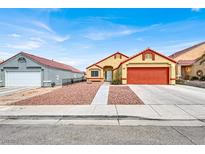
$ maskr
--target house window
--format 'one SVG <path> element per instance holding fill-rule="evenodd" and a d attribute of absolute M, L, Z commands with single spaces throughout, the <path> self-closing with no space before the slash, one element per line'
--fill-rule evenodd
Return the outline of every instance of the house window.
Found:
<path fill-rule="evenodd" d="M 99 71 L 91 71 L 91 77 L 98 77 L 99 75 Z"/>
<path fill-rule="evenodd" d="M 18 60 L 19 63 L 26 63 L 26 59 L 24 57 L 20 57 Z"/>
<path fill-rule="evenodd" d="M 145 59 L 152 59 L 152 54 L 146 54 L 145 57 Z"/>

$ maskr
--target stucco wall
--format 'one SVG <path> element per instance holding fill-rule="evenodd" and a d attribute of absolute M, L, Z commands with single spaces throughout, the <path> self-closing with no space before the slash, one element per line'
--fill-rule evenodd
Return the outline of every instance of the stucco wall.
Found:
<path fill-rule="evenodd" d="M 96 80 L 96 78 L 99 78 L 99 80 L 103 80 L 100 78 L 103 78 L 103 69 L 100 68 L 94 65 L 95 66 L 89 67 L 91 68 L 86 69 L 86 78 L 91 79 L 92 78 Z M 99 71 L 99 76 L 97 77 L 91 77 L 91 73 L 92 69 L 94 71 Z"/>
<path fill-rule="evenodd" d="M 155 55 L 155 60 L 149 59 L 147 59 L 143 61 L 142 58 L 142 54 L 122 64 L 122 67 L 118 69 L 122 69 L 122 82 L 123 84 L 127 84 L 127 68 L 130 67 L 169 67 L 170 69 L 170 79 L 169 83 L 171 84 L 175 84 L 176 73 L 175 72 L 176 68 L 176 64 L 175 63 L 170 61 L 167 59 L 156 54 Z"/>
<path fill-rule="evenodd" d="M 112 56 L 106 59 L 101 62 L 97 63 L 97 65 L 101 67 L 101 68 L 100 68 L 96 66 L 95 65 L 86 69 L 86 76 L 88 80 L 92 80 L 93 81 L 98 80 L 103 81 L 104 79 L 104 70 L 102 69 L 103 67 L 108 66 L 114 67 L 112 68 L 114 69 L 119 66 L 119 64 L 123 61 L 127 59 L 127 58 L 122 55 L 120 60 L 120 54 L 116 54 L 116 59 L 114 54 L 113 56 Z M 99 76 L 97 77 L 91 77 L 91 70 L 98 70 L 99 72 Z M 113 80 L 115 75 L 115 70 L 113 73 Z M 100 79 L 97 79 L 98 78 Z"/>
<path fill-rule="evenodd" d="M 123 56 L 122 55 L 120 60 L 120 54 L 116 54 L 116 59 L 114 55 L 111 57 L 110 57 L 107 59 L 97 64 L 99 65 L 99 66 L 103 68 L 105 66 L 112 66 L 113 68 L 113 69 L 117 67 L 118 67 L 119 64 L 123 61 L 127 59 L 127 58 Z"/>
<path fill-rule="evenodd" d="M 202 57 L 202 58 L 195 63 L 193 65 L 191 69 L 190 76 L 197 76 L 197 72 L 198 70 L 202 70 L 204 76 L 205 74 L 205 56 Z"/>
<path fill-rule="evenodd" d="M 205 43 L 195 48 L 191 49 L 191 50 L 180 55 L 175 58 L 173 59 L 177 61 L 180 60 L 194 60 L 200 57 L 204 54 L 205 54 Z"/>

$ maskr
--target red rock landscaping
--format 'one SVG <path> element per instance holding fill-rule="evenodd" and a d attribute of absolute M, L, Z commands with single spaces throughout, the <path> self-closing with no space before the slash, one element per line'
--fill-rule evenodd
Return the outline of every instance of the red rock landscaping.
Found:
<path fill-rule="evenodd" d="M 111 105 L 116 104 L 129 105 L 134 104 L 132 105 L 140 104 L 144 104 L 140 98 L 127 86 L 110 86 L 109 90 L 108 103 L 109 104 L 113 104 Z"/>
<path fill-rule="evenodd" d="M 77 83 L 69 85 L 45 94 L 37 96 L 27 99 L 19 101 L 14 103 L 14 105 L 80 105 L 89 104 L 91 103 L 99 88 L 102 83 L 98 82 L 93 82 L 92 84 L 88 84 L 85 82 L 80 82 L 82 83 Z"/>

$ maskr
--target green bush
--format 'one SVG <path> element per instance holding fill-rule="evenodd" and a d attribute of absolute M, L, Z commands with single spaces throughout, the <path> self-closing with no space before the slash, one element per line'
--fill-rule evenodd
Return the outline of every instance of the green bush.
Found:
<path fill-rule="evenodd" d="M 191 77 L 191 79 L 192 81 L 197 80 L 199 80 L 199 78 L 195 76 Z"/>
<path fill-rule="evenodd" d="M 51 87 L 55 87 L 56 83 L 55 85 L 55 82 L 52 82 L 51 85 Z"/>
<path fill-rule="evenodd" d="M 122 81 L 120 80 L 113 80 L 111 83 L 111 84 L 116 85 L 122 84 Z"/>
<path fill-rule="evenodd" d="M 205 81 L 205 75 L 201 77 L 200 80 L 201 81 Z"/>
<path fill-rule="evenodd" d="M 176 84 L 185 84 L 185 80 L 179 79 L 177 79 L 176 82 Z"/>

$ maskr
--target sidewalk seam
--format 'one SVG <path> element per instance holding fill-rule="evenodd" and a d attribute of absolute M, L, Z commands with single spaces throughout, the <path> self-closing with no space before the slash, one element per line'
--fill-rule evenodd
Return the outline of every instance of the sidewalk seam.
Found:
<path fill-rule="evenodd" d="M 161 117 L 163 116 L 156 110 L 151 106 L 153 105 L 148 104 L 148 107 L 149 105 L 151 109 L 155 112 Z"/>
<path fill-rule="evenodd" d="M 119 114 L 117 108 L 116 104 L 115 106 L 114 104 L 117 116 L 117 120 L 119 126 L 120 125 Z"/>
<path fill-rule="evenodd" d="M 173 126 L 170 127 L 173 129 L 178 133 L 189 140 L 189 141 L 195 145 L 197 144 L 190 138 L 182 133 Z"/>
<path fill-rule="evenodd" d="M 184 112 L 191 116 L 200 121 L 200 119 L 199 119 L 193 115 L 186 111 L 182 108 L 176 104 L 176 106 Z"/>
<path fill-rule="evenodd" d="M 205 123 L 204 121 L 198 118 L 190 113 L 186 111 L 182 108 L 180 107 L 181 106 L 175 105 L 189 115 L 193 117 L 197 120 L 201 122 Z"/>

